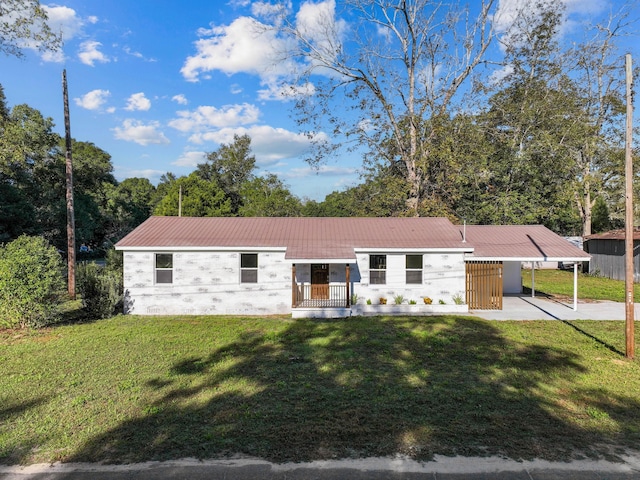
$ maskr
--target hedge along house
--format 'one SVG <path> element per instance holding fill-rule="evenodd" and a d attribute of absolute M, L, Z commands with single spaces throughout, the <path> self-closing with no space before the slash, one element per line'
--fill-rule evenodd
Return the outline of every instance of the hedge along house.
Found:
<path fill-rule="evenodd" d="M 139 314 L 290 314 L 294 317 L 343 317 L 362 314 L 399 313 L 462 312 L 479 306 L 472 302 L 480 298 L 501 296 L 506 272 L 515 279 L 515 274 L 503 263 L 524 258 L 524 245 L 520 245 L 521 257 L 508 257 L 505 248 L 491 249 L 484 241 L 492 236 L 490 230 L 454 226 L 448 219 L 440 218 L 231 218 L 151 217 L 115 245 L 124 254 L 125 312 Z M 538 244 L 546 248 L 551 240 L 565 242 L 563 261 L 579 256 L 584 260 L 589 256 L 543 227 L 531 227 L 517 235 L 517 241 L 538 235 Z M 495 231 L 493 241 L 501 246 L 503 231 Z M 488 301 L 489 308 L 501 308 L 495 301 Z M 546 256 L 539 250 L 537 260 Z M 478 242 L 478 252 L 472 238 Z"/>

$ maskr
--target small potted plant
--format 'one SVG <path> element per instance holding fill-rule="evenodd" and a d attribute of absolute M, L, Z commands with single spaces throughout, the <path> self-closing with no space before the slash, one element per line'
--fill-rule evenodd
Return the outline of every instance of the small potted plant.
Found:
<path fill-rule="evenodd" d="M 386 305 L 387 303 L 387 299 L 384 297 L 380 297 L 379 301 L 380 305 Z"/>
<path fill-rule="evenodd" d="M 423 297 L 424 303 L 424 304 L 429 305 L 433 304 L 432 303 L 432 299 L 429 297 Z"/>

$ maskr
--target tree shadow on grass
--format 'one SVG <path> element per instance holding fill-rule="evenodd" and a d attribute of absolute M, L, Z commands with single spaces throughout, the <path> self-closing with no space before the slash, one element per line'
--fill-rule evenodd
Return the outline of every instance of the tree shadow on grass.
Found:
<path fill-rule="evenodd" d="M 190 457 L 207 458 L 244 454 L 278 462 L 353 457 L 407 455 L 418 460 L 429 460 L 434 454 L 455 455 L 500 455 L 516 459 L 568 460 L 578 455 L 598 457 L 611 453 L 601 445 L 602 430 L 573 422 L 568 407 L 563 405 L 561 395 L 549 392 L 571 386 L 573 377 L 585 372 L 577 355 L 563 348 L 528 344 L 506 339 L 492 323 L 461 317 L 432 317 L 428 318 L 358 318 L 336 321 L 295 320 L 278 333 L 250 332 L 204 357 L 178 359 L 169 372 L 161 372 L 145 386 L 156 391 L 160 400 L 145 408 L 141 415 L 89 441 L 66 461 L 132 462 Z M 637 419 L 640 405 L 636 399 L 620 397 L 610 401 L 601 395 L 594 406 L 621 424 Z M 612 429 L 607 438 L 613 442 L 638 444 L 638 438 Z M 584 401 L 588 403 L 591 392 L 584 392 Z"/>
<path fill-rule="evenodd" d="M 5 429 L 10 429 L 13 421 L 17 418 L 28 413 L 29 411 L 47 403 L 51 397 L 46 396 L 42 396 L 26 402 L 0 398 L 0 459 L 7 459 L 11 460 L 23 458 L 26 455 L 33 449 L 37 447 L 39 441 L 38 436 L 34 434 L 32 438 L 22 438 L 20 445 L 5 444 L 2 440 L 2 431 Z"/>

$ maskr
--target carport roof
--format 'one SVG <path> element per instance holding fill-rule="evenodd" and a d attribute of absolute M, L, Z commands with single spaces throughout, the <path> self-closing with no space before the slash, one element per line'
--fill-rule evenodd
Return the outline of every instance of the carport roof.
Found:
<path fill-rule="evenodd" d="M 586 261 L 590 260 L 590 255 L 542 225 L 469 225 L 465 227 L 459 226 L 462 235 L 466 236 L 466 241 L 474 247 L 474 252 L 466 259 L 485 260 L 538 261 Z"/>

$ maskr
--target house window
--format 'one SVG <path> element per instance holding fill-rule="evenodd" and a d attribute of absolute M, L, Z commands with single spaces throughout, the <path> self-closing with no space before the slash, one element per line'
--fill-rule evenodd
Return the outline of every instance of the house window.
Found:
<path fill-rule="evenodd" d="M 169 284 L 173 283 L 173 254 L 168 254 L 165 253 L 161 254 L 155 254 L 155 280 L 157 284 Z"/>
<path fill-rule="evenodd" d="M 406 255 L 406 284 L 422 284 L 423 255 Z"/>
<path fill-rule="evenodd" d="M 370 284 L 386 284 L 386 255 L 370 255 Z"/>
<path fill-rule="evenodd" d="M 258 283 L 258 255 L 253 253 L 249 254 L 241 254 L 241 283 Z"/>

